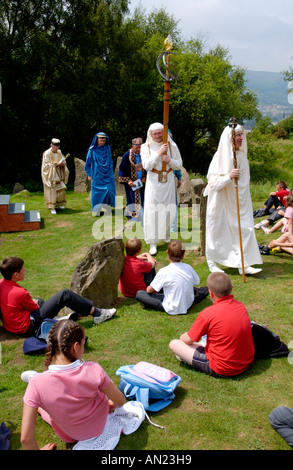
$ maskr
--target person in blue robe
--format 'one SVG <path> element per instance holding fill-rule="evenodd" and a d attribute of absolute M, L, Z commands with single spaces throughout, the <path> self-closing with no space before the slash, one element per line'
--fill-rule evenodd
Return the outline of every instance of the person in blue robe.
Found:
<path fill-rule="evenodd" d="M 124 185 L 126 198 L 125 216 L 132 220 L 143 220 L 142 214 L 144 199 L 145 182 L 146 178 L 146 172 L 142 167 L 140 152 L 142 142 L 142 138 L 139 137 L 132 140 L 132 145 L 130 150 L 123 155 L 119 168 L 119 182 Z M 134 190 L 136 181 L 139 181 L 139 187 Z"/>
<path fill-rule="evenodd" d="M 86 159 L 85 168 L 84 168 L 88 176 L 89 181 L 91 181 L 91 206 L 93 215 L 99 215 L 100 213 L 101 206 L 114 207 L 116 206 L 116 193 L 113 168 L 113 163 L 111 149 L 109 145 L 109 137 L 103 132 L 98 132 L 94 137 L 88 152 Z"/>

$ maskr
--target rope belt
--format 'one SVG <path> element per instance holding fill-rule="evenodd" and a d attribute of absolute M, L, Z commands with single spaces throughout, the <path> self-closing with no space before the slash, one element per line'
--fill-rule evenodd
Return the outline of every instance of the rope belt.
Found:
<path fill-rule="evenodd" d="M 169 169 L 165 171 L 161 171 L 154 169 L 150 170 L 153 172 L 157 174 L 158 174 L 158 181 L 162 183 L 168 182 L 167 181 L 167 174 L 171 172 L 172 170 L 170 167 Z"/>

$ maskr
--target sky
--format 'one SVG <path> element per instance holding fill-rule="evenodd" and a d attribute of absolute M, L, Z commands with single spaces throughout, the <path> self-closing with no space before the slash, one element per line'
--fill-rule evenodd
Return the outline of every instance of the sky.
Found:
<path fill-rule="evenodd" d="M 236 2 L 232 0 L 130 0 L 129 8 L 131 13 L 139 4 L 149 14 L 153 8 L 165 8 L 176 20 L 180 20 L 178 26 L 184 39 L 197 38 L 203 39 L 208 49 L 221 45 L 229 50 L 230 62 L 234 65 L 253 71 L 280 72 L 293 67 L 293 0 L 246 0 L 242 2 Z"/>

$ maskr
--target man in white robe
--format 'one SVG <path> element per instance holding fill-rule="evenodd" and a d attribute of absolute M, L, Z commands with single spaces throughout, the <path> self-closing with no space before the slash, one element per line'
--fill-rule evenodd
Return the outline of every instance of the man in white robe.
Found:
<path fill-rule="evenodd" d="M 43 153 L 41 172 L 44 191 L 44 197 L 47 208 L 51 211 L 52 214 L 56 214 L 56 208 L 64 209 L 66 204 L 66 196 L 65 191 L 69 176 L 69 171 L 66 164 L 66 160 L 60 149 L 60 140 L 53 138 L 51 142 L 50 148 Z"/>
<path fill-rule="evenodd" d="M 157 252 L 157 244 L 161 241 L 169 242 L 171 226 L 176 214 L 176 189 L 175 178 L 173 170 L 180 170 L 182 167 L 182 159 L 178 148 L 175 142 L 168 136 L 168 142 L 163 145 L 163 125 L 159 123 L 154 123 L 148 129 L 146 142 L 141 147 L 141 154 L 142 166 L 147 172 L 147 176 L 145 189 L 144 210 L 144 235 L 146 243 L 150 245 L 149 253 L 154 256 Z M 164 175 L 162 173 L 162 167 L 163 161 L 166 162 L 166 171 Z M 165 175 L 165 182 L 161 181 Z"/>
<path fill-rule="evenodd" d="M 207 263 L 211 272 L 222 271 L 216 263 L 229 267 L 238 268 L 242 275 L 242 267 L 238 225 L 235 184 L 234 180 L 238 181 L 238 195 L 244 266 L 245 274 L 255 274 L 261 271 L 261 268 L 252 268 L 252 264 L 263 264 L 255 234 L 250 189 L 250 178 L 249 163 L 247 157 L 247 141 L 245 132 L 242 126 L 237 125 L 235 133 L 237 168 L 234 168 L 233 157 L 232 128 L 227 126 L 222 133 L 217 151 L 210 164 L 207 177 L 208 181 L 204 195 L 208 197 L 207 203 L 206 226 L 206 255 Z"/>

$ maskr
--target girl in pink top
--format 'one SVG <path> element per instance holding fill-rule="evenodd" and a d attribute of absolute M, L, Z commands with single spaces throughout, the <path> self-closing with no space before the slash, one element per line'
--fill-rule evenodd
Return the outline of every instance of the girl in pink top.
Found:
<path fill-rule="evenodd" d="M 98 449 L 103 439 L 103 434 L 108 425 L 108 417 L 115 414 L 113 410 L 125 404 L 125 398 L 123 394 L 114 384 L 99 364 L 92 362 L 83 362 L 82 357 L 84 351 L 85 335 L 83 327 L 71 320 L 65 320 L 55 323 L 50 331 L 46 364 L 47 370 L 41 374 L 33 371 L 27 371 L 22 374 L 22 380 L 29 381 L 24 397 L 24 402 L 21 435 L 21 441 L 24 449 L 39 449 L 34 435 L 38 411 L 53 428 L 63 441 L 68 443 L 79 441 L 86 442 L 99 436 Z M 116 445 L 119 440 L 121 432 L 125 433 L 122 426 L 116 426 Z M 51 451 L 56 447 L 52 442 L 42 448 Z"/>
<path fill-rule="evenodd" d="M 292 236 L 293 234 L 293 194 L 291 194 L 286 197 L 286 201 L 285 206 L 286 208 L 285 213 L 283 218 L 279 221 L 270 229 L 269 229 L 264 226 L 262 226 L 263 231 L 267 234 L 269 234 L 274 232 L 278 229 L 282 227 L 282 233 L 286 233 L 289 232 Z"/>

